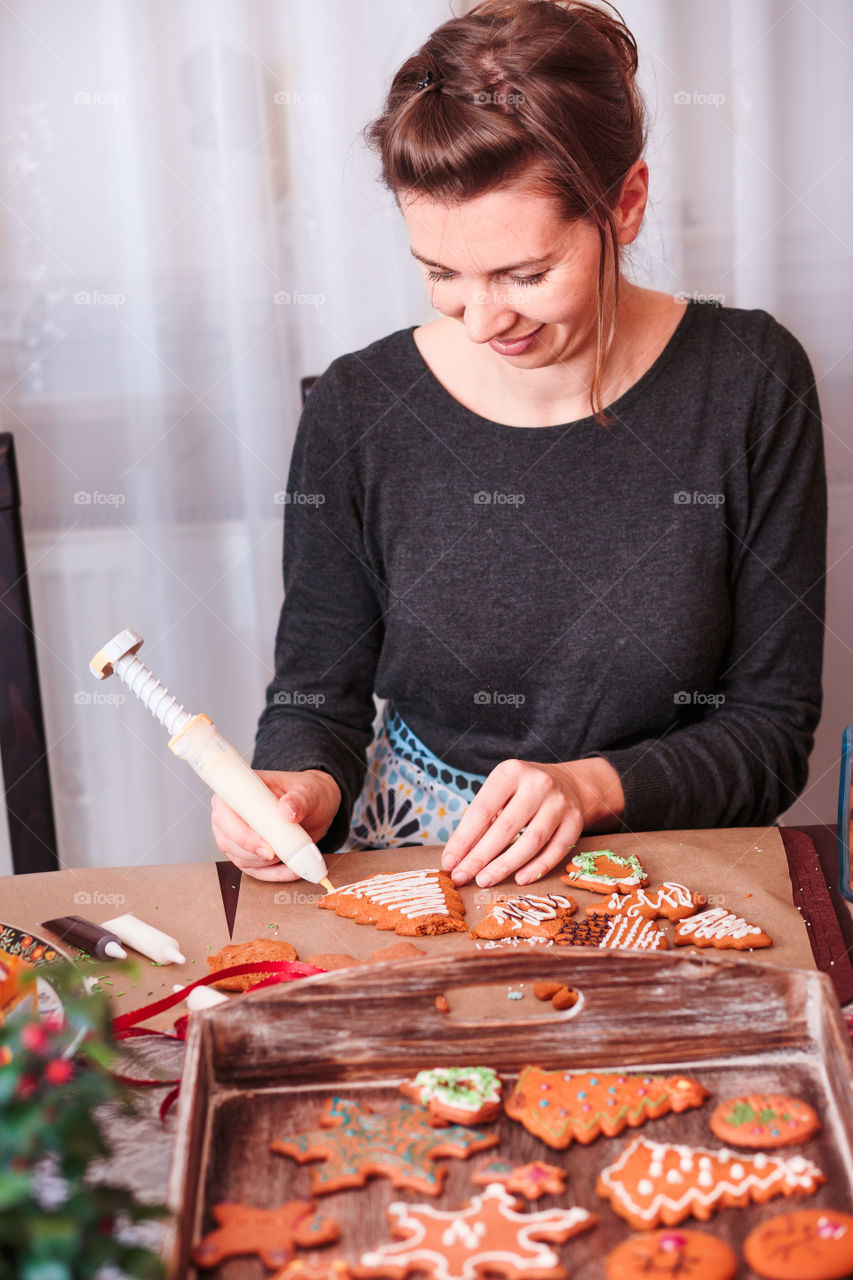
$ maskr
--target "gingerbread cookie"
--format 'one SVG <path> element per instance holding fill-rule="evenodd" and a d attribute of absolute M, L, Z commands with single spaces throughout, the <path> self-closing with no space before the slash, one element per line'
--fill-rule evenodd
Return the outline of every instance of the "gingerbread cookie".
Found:
<path fill-rule="evenodd" d="M 676 882 L 665 882 L 653 891 L 640 887 L 627 894 L 614 892 L 606 903 L 596 904 L 586 907 L 587 914 L 620 914 L 630 916 L 642 916 L 649 919 L 666 918 L 674 921 L 693 915 L 698 907 L 705 905 L 705 897 Z"/>
<path fill-rule="evenodd" d="M 346 1262 L 339 1259 L 331 1260 L 327 1263 L 312 1265 L 300 1259 L 295 1259 L 273 1275 L 268 1280 L 354 1280 L 354 1274 Z"/>
<path fill-rule="evenodd" d="M 561 1195 L 565 1192 L 566 1171 L 558 1167 L 540 1162 L 534 1162 L 520 1166 L 514 1166 L 507 1162 L 494 1160 L 478 1167 L 472 1175 L 472 1182 L 479 1186 L 488 1186 L 494 1183 L 500 1183 L 510 1192 L 522 1195 L 526 1200 L 533 1201 L 546 1194 Z"/>
<path fill-rule="evenodd" d="M 669 949 L 669 939 L 654 922 L 641 916 L 631 917 L 619 914 L 613 915 L 592 914 L 581 920 L 564 920 L 553 938 L 554 944 L 564 946 L 577 946 L 596 947 L 600 949 L 628 949 L 651 950 Z"/>
<path fill-rule="evenodd" d="M 756 1273 L 767 1280 L 843 1280 L 853 1272 L 853 1216 L 827 1209 L 807 1209 L 788 1213 L 765 1220 L 746 1237 L 742 1248 L 746 1261 Z"/>
<path fill-rule="evenodd" d="M 328 972 L 375 963 L 420 957 L 426 954 L 425 950 L 407 942 L 401 942 L 374 952 L 367 960 L 360 960 L 346 953 L 318 953 L 307 958 L 306 963 L 311 964 Z"/>
<path fill-rule="evenodd" d="M 551 1001 L 554 1008 L 559 1011 L 565 1010 L 574 1007 L 577 1003 L 580 997 L 576 990 L 558 982 L 550 981 L 539 981 L 534 983 L 533 990 L 534 997 L 543 1002 Z"/>
<path fill-rule="evenodd" d="M 500 1110 L 502 1084 L 497 1073 L 489 1067 L 449 1067 L 421 1071 L 413 1079 L 400 1085 L 400 1091 L 411 1100 L 423 1106 L 434 1124 L 479 1124 L 493 1120 Z"/>
<path fill-rule="evenodd" d="M 776 1148 L 805 1142 L 820 1129 L 820 1121 L 815 1110 L 803 1101 L 784 1095 L 763 1093 L 747 1095 L 731 1099 L 719 1105 L 710 1116 L 709 1125 L 713 1133 L 726 1143 L 753 1148 Z"/>
<path fill-rule="evenodd" d="M 549 894 L 545 895 L 523 895 L 515 897 L 499 897 L 490 906 L 489 913 L 479 921 L 468 937 L 495 940 L 517 937 L 534 937 L 547 939 L 553 937 L 561 922 L 577 910 L 577 902 L 569 896 Z"/>
<path fill-rule="evenodd" d="M 676 945 L 712 946 L 718 949 L 734 949 L 742 950 L 772 946 L 772 939 L 759 926 L 751 924 L 723 907 L 717 907 L 683 919 L 676 924 L 675 939 Z"/>
<path fill-rule="evenodd" d="M 527 1130 L 555 1149 L 565 1149 L 574 1140 L 586 1145 L 602 1134 L 615 1137 L 628 1126 L 635 1127 L 672 1111 L 679 1112 L 702 1105 L 709 1092 L 698 1082 L 684 1075 L 665 1077 L 659 1075 L 594 1072 L 573 1073 L 528 1066 L 521 1071 L 514 1089 L 503 1105 L 507 1115 L 523 1124 Z"/>
<path fill-rule="evenodd" d="M 230 944 L 223 947 L 217 952 L 206 957 L 210 971 L 215 972 L 236 965 L 268 961 L 298 961 L 298 954 L 290 943 L 272 938 L 259 938 L 242 944 Z M 224 990 L 244 992 L 273 974 L 256 973 L 234 976 L 215 982 L 214 986 Z"/>
<path fill-rule="evenodd" d="M 258 1255 L 268 1268 L 278 1267 L 293 1258 L 294 1244 L 309 1248 L 337 1240 L 341 1234 L 335 1220 L 317 1216 L 314 1203 L 307 1201 L 292 1201 L 273 1209 L 260 1209 L 236 1203 L 221 1203 L 212 1205 L 212 1214 L 220 1226 L 205 1236 L 193 1249 L 193 1259 L 198 1267 L 212 1268 L 227 1258 L 243 1255 Z"/>
<path fill-rule="evenodd" d="M 403 1280 L 413 1271 L 440 1280 L 489 1276 L 510 1280 L 564 1280 L 568 1273 L 556 1253 L 542 1242 L 561 1243 L 594 1225 L 596 1218 L 584 1208 L 555 1208 L 527 1213 L 517 1212 L 516 1203 L 500 1185 L 492 1184 L 457 1211 L 444 1211 L 427 1204 L 392 1202 L 387 1211 L 394 1240 L 360 1256 L 359 1277 L 392 1277 Z"/>
<path fill-rule="evenodd" d="M 563 882 L 577 888 L 587 889 L 594 892 L 610 894 L 615 890 L 630 889 L 647 884 L 649 878 L 636 855 L 617 855 L 608 849 L 574 853 L 566 867 L 567 874 L 560 876 Z"/>
<path fill-rule="evenodd" d="M 394 1187 L 408 1188 L 432 1195 L 440 1193 L 447 1170 L 432 1163 L 441 1156 L 463 1158 L 497 1144 L 498 1134 L 486 1134 L 456 1125 L 437 1130 L 420 1108 L 404 1104 L 390 1113 L 374 1113 L 358 1101 L 335 1097 L 328 1101 L 320 1118 L 321 1129 L 301 1133 L 269 1144 L 272 1151 L 292 1157 L 301 1163 L 316 1160 L 324 1161 L 322 1166 L 311 1170 L 313 1193 L 322 1194 L 353 1186 L 363 1186 L 371 1175 L 388 1177 Z"/>
<path fill-rule="evenodd" d="M 334 911 L 340 916 L 353 919 L 359 924 L 370 924 L 382 930 L 395 930 L 399 935 L 422 936 L 465 930 L 464 904 L 451 878 L 443 870 L 425 869 L 375 875 L 363 881 L 345 886 L 317 900 L 318 907 Z"/>
<path fill-rule="evenodd" d="M 639 1135 L 627 1145 L 618 1159 L 600 1173 L 596 1186 L 597 1194 L 610 1201 L 612 1209 L 638 1231 L 663 1224 L 676 1225 L 690 1215 L 706 1221 L 717 1209 L 764 1202 L 780 1195 L 787 1197 L 813 1193 L 826 1178 L 817 1166 L 800 1156 L 785 1158 L 760 1153 L 752 1157 L 724 1148 L 716 1150 L 653 1142 Z"/>
<path fill-rule="evenodd" d="M 661 1230 L 631 1236 L 614 1249 L 605 1260 L 607 1280 L 643 1280 L 647 1277 L 693 1277 L 697 1280 L 734 1280 L 739 1265 L 736 1255 L 726 1243 L 705 1232 L 682 1228 L 666 1228 Z"/>

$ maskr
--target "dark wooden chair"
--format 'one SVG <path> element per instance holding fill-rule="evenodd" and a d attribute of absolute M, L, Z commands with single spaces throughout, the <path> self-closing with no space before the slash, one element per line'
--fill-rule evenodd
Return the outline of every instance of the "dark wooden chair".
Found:
<path fill-rule="evenodd" d="M 20 496 L 12 434 L 0 432 L 0 749 L 13 868 L 15 873 L 57 870 L 59 865 L 38 671 L 20 513 Z"/>

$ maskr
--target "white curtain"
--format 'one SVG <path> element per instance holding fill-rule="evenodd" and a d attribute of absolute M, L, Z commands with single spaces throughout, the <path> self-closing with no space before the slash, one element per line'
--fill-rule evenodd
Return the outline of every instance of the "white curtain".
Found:
<path fill-rule="evenodd" d="M 0 281 L 0 429 L 13 431 L 19 456 L 32 593 L 62 860 L 69 866 L 171 862 L 213 856 L 205 789 L 169 754 L 163 729 L 116 683 L 97 684 L 88 672 L 88 659 L 112 634 L 130 625 L 146 636 L 142 657 L 191 710 L 205 711 L 247 755 L 271 666 L 273 633 L 280 602 L 280 495 L 298 418 L 300 376 L 321 372 L 335 356 L 432 315 L 397 214 L 360 139 L 360 129 L 378 111 L 392 71 L 452 11 L 446 0 L 75 0 L 7 0 L 0 9 Z M 622 13 L 638 37 L 649 109 L 652 202 L 631 274 L 656 288 L 721 295 L 728 305 L 767 308 L 804 342 L 820 379 L 833 495 L 826 708 L 808 790 L 789 820 L 833 820 L 837 738 L 853 707 L 844 697 L 851 686 L 853 463 L 846 413 L 851 342 L 850 141 L 853 8 L 845 0 L 623 0 Z"/>

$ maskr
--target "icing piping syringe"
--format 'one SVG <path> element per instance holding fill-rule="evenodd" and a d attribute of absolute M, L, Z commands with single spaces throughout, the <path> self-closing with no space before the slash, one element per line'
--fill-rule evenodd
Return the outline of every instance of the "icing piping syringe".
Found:
<path fill-rule="evenodd" d="M 284 817 L 273 794 L 235 749 L 219 734 L 211 720 L 203 714 L 192 715 L 169 692 L 136 655 L 144 639 L 130 628 L 115 636 L 91 659 L 90 670 L 101 680 L 115 673 L 171 734 L 168 746 L 174 754 L 188 763 L 203 781 L 261 836 L 282 862 L 304 879 L 323 885 L 327 892 L 333 889 L 322 854 L 302 827 Z"/>

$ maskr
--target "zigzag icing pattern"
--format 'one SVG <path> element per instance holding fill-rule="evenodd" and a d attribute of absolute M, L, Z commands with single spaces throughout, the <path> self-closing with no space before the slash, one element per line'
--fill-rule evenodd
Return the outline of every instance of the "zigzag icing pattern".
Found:
<path fill-rule="evenodd" d="M 570 909 L 574 904 L 570 898 L 559 895 L 546 895 L 540 896 L 526 895 L 493 904 L 490 909 L 490 914 L 498 921 L 513 921 L 518 928 L 526 924 L 538 924 L 557 917 L 558 909 Z"/>
<path fill-rule="evenodd" d="M 727 1195 L 741 1202 L 763 1202 L 777 1195 L 811 1194 L 825 1179 L 821 1169 L 802 1156 L 784 1158 L 762 1153 L 750 1157 L 723 1147 L 719 1150 L 653 1142 L 639 1135 L 629 1143 L 616 1162 L 602 1171 L 598 1180 L 597 1192 L 611 1201 L 613 1209 L 633 1224 L 649 1224 L 663 1221 L 671 1226 L 690 1214 L 707 1220 Z M 628 1178 L 622 1172 L 631 1164 Z"/>
<path fill-rule="evenodd" d="M 677 925 L 677 936 L 692 936 L 698 938 L 724 938 L 731 937 L 738 939 L 764 932 L 759 926 L 752 925 L 742 918 L 738 917 L 723 907 L 717 907 L 683 919 Z"/>
<path fill-rule="evenodd" d="M 694 907 L 693 893 L 685 886 L 676 882 L 665 882 L 655 890 L 650 891 L 639 887 L 634 890 L 626 903 L 626 896 L 615 890 L 606 903 L 587 909 L 595 912 L 614 911 L 624 915 L 637 916 L 644 906 L 658 914 L 664 905 L 676 910 Z"/>
<path fill-rule="evenodd" d="M 610 917 L 610 928 L 599 945 L 602 948 L 627 948 L 647 950 L 668 949 L 668 939 L 652 921 L 642 917 L 617 914 Z"/>

